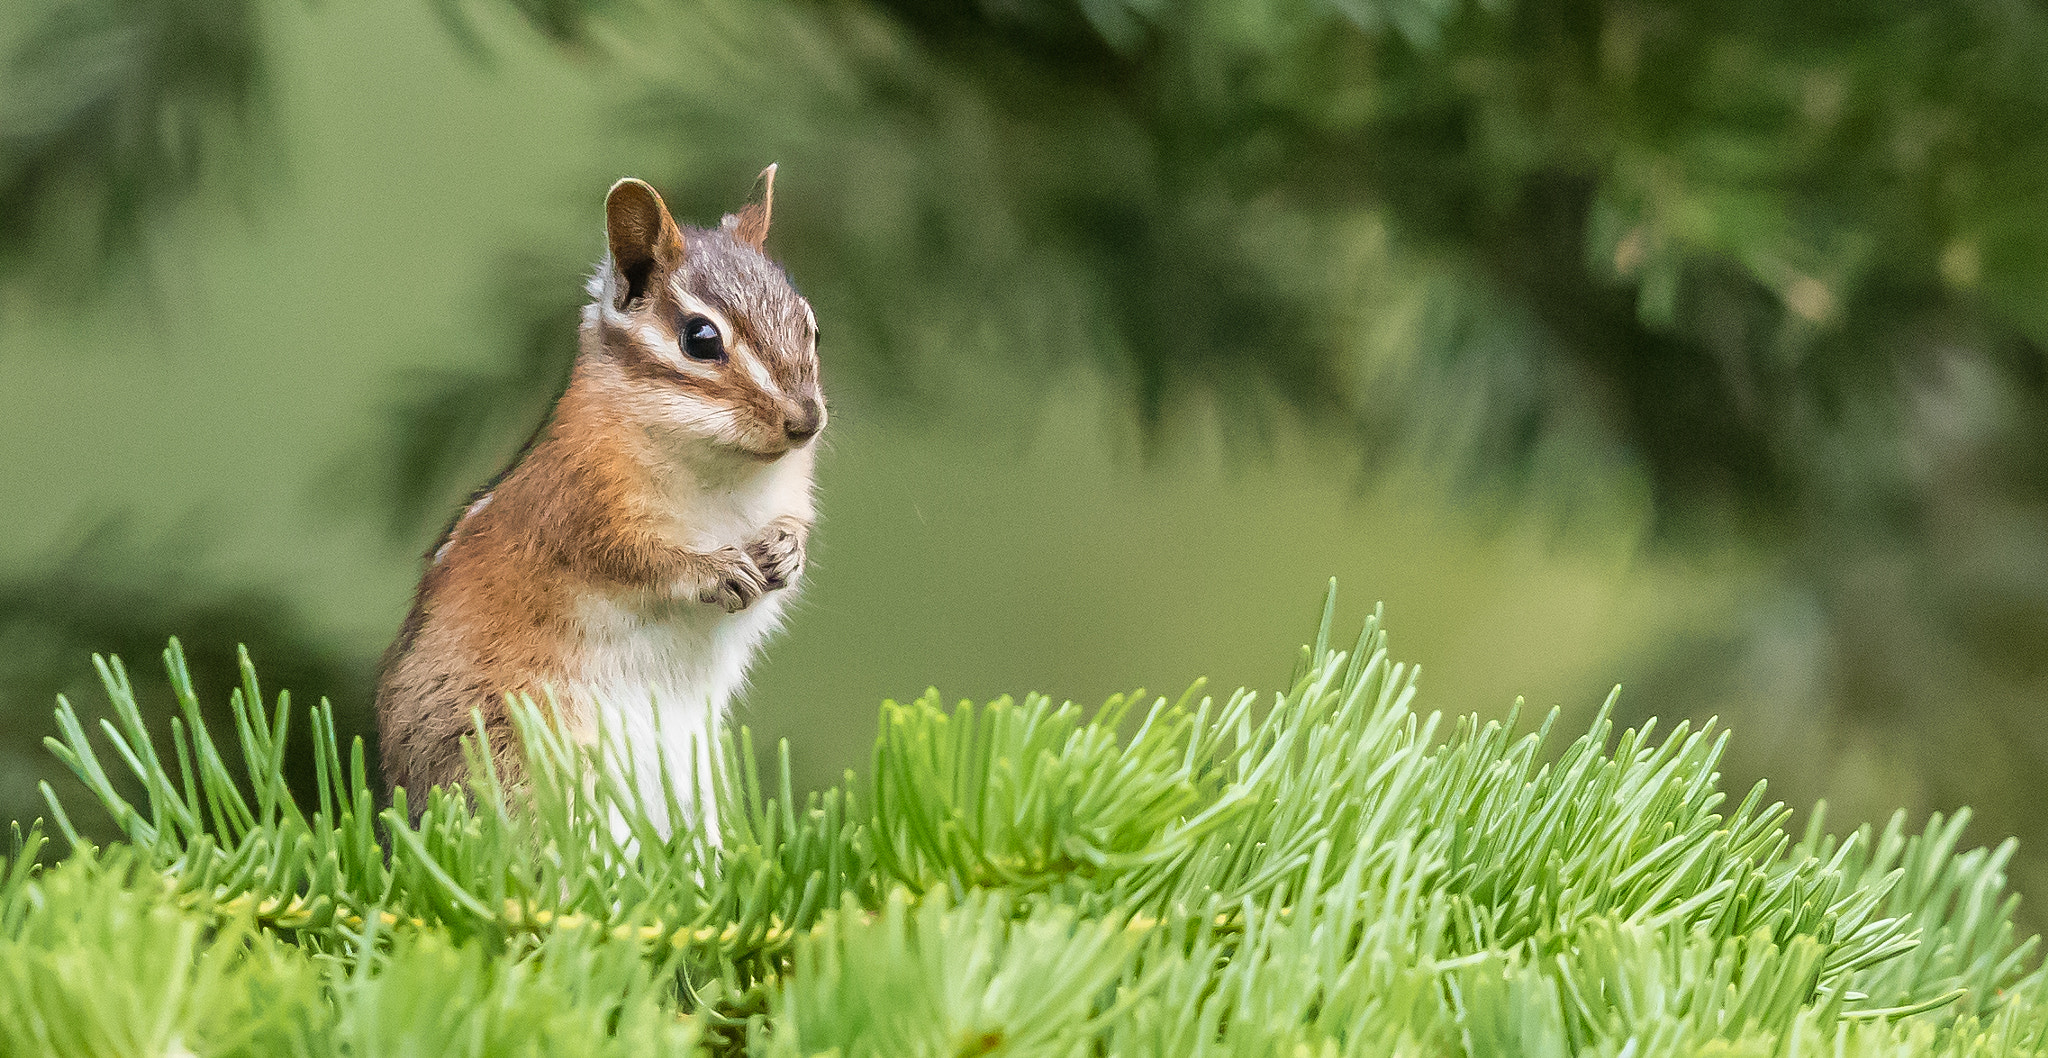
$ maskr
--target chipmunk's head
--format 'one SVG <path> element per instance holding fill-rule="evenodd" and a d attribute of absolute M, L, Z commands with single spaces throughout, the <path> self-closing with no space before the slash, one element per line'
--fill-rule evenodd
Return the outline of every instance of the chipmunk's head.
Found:
<path fill-rule="evenodd" d="M 763 172 L 761 196 L 714 229 L 679 228 L 652 186 L 630 178 L 614 184 L 605 202 L 609 255 L 591 284 L 595 301 L 585 316 L 601 338 L 600 354 L 615 368 L 635 417 L 662 432 L 765 460 L 774 460 L 809 443 L 827 420 L 817 366 L 817 324 L 810 305 L 792 287 L 782 269 L 762 253 L 770 219 L 774 165 Z"/>

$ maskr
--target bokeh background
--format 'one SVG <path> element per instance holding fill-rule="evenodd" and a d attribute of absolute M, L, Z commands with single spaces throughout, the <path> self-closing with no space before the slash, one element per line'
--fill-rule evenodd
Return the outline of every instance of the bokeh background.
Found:
<path fill-rule="evenodd" d="M 55 693 L 99 709 L 89 652 L 125 655 L 151 710 L 171 709 L 155 654 L 179 634 L 209 702 L 224 699 L 242 641 L 271 685 L 331 698 L 365 732 L 374 662 L 404 613 L 421 554 L 466 494 L 508 459 L 565 380 L 582 277 L 602 250 L 601 195 L 622 174 L 654 180 L 681 218 L 706 224 L 743 202 L 762 164 L 781 163 L 771 245 L 819 309 L 832 414 L 809 587 L 740 709 L 759 734 L 790 739 L 800 781 L 822 785 L 866 760 L 876 702 L 937 686 L 952 698 L 1037 690 L 1090 702 L 1118 690 L 1279 684 L 1333 574 L 1346 627 L 1384 600 L 1397 656 L 1423 664 L 1424 707 L 1502 716 L 1518 696 L 1581 723 L 1618 682 L 1624 721 L 1722 718 L 1735 732 L 1724 771 L 1801 809 L 1826 796 L 1834 825 L 1976 806 L 1975 840 L 2024 839 L 2016 882 L 2048 901 L 2048 95 L 2048 7 L 2014 0 L 746 0 L 0 0 L 0 818 L 37 816 Z"/>

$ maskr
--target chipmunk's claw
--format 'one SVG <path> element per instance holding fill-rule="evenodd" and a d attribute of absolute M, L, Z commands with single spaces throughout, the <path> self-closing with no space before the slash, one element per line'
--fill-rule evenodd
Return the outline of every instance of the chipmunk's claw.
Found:
<path fill-rule="evenodd" d="M 771 590 L 784 587 L 794 582 L 800 574 L 805 562 L 805 541 L 801 531 L 785 526 L 772 526 L 764 538 L 750 545 L 747 550 L 749 556 L 763 575 L 767 588 Z"/>
<path fill-rule="evenodd" d="M 711 567 L 698 591 L 698 600 L 703 603 L 719 605 L 729 613 L 735 613 L 745 609 L 759 599 L 771 586 L 753 559 L 736 548 L 726 547 L 714 552 L 709 556 Z"/>

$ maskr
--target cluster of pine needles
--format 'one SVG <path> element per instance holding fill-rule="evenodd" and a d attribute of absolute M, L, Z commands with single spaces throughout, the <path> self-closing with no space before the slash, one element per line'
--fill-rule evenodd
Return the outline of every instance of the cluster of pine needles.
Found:
<path fill-rule="evenodd" d="M 1614 730 L 1608 709 L 1565 745 L 1552 728 L 1417 714 L 1413 671 L 1389 659 L 1377 617 L 1347 651 L 1332 648 L 1330 606 L 1284 693 L 1114 699 L 1094 712 L 1038 697 L 947 707 L 936 696 L 883 706 L 870 776 L 798 798 L 783 749 L 766 783 L 745 730 L 725 739 L 714 776 L 720 832 L 661 833 L 684 806 L 644 804 L 630 778 L 594 778 L 587 751 L 559 737 L 530 706 L 522 715 L 528 782 L 510 792 L 486 774 L 469 794 L 435 791 L 414 824 L 403 795 L 381 806 L 359 740 L 343 749 L 327 703 L 296 713 L 284 693 L 267 703 L 245 658 L 231 740 L 208 731 L 175 643 L 166 655 L 182 714 L 153 731 L 117 659 L 100 663 L 114 713 L 91 732 L 62 700 L 53 748 L 111 815 L 123 839 L 102 849 L 79 835 L 54 795 L 49 827 L 17 828 L 0 873 L 0 1055 L 184 1056 L 297 1055 L 1320 1055 L 2048 1055 L 2048 977 L 2015 927 L 2003 871 L 2013 846 L 1959 852 L 1960 818 L 1831 836 L 1817 811 L 1796 837 L 1760 786 L 1734 802 L 1717 787 L 1725 732 Z M 312 752 L 318 792 L 302 804 L 283 779 L 288 754 Z M 71 843 L 54 863 L 48 837 Z"/>

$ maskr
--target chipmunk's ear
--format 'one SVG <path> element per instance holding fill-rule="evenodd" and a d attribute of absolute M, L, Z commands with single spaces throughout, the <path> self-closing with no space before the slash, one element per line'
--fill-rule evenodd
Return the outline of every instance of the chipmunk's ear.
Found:
<path fill-rule="evenodd" d="M 606 217 L 609 248 L 616 279 L 615 305 L 620 308 L 644 294 L 652 277 L 674 272 L 684 261 L 684 236 L 655 190 L 643 181 L 627 178 L 613 185 L 606 199 Z"/>
<path fill-rule="evenodd" d="M 772 208 L 773 184 L 777 168 L 776 164 L 770 164 L 760 173 L 759 182 L 761 193 L 759 199 L 743 207 L 737 214 L 729 215 L 725 218 L 724 226 L 731 231 L 736 239 L 758 250 L 762 249 L 768 232 Z"/>

